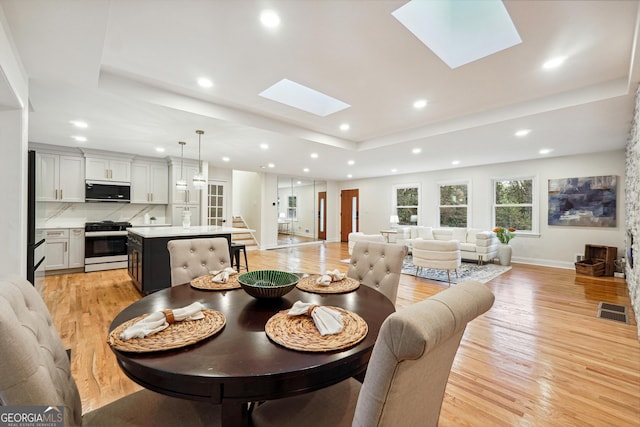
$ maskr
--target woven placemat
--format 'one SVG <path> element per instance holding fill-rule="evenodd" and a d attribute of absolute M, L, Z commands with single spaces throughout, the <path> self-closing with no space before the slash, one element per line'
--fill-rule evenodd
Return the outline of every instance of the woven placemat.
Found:
<path fill-rule="evenodd" d="M 344 279 L 339 281 L 333 282 L 328 286 L 320 285 L 316 283 L 317 279 L 321 277 L 321 275 L 317 274 L 301 278 L 296 287 L 307 292 L 328 294 L 337 293 L 343 293 L 350 292 L 357 289 L 360 285 L 359 281 L 355 279 L 347 277 Z"/>
<path fill-rule="evenodd" d="M 203 313 L 205 317 L 203 319 L 190 321 L 182 321 L 171 324 L 165 329 L 153 335 L 143 338 L 134 338 L 125 341 L 120 338 L 120 334 L 128 327 L 136 322 L 145 318 L 148 314 L 140 316 L 125 322 L 117 327 L 109 334 L 108 341 L 111 346 L 116 349 L 122 351 L 139 353 L 161 351 L 179 348 L 196 343 L 215 334 L 223 328 L 226 322 L 224 314 L 218 311 L 204 308 Z"/>
<path fill-rule="evenodd" d="M 195 288 L 205 290 L 225 290 L 236 289 L 242 287 L 238 281 L 239 274 L 235 274 L 229 277 L 228 281 L 225 283 L 217 283 L 212 281 L 214 275 L 210 274 L 208 275 L 202 276 L 194 279 L 190 281 L 190 285 Z"/>
<path fill-rule="evenodd" d="M 289 349 L 310 352 L 324 352 L 344 349 L 352 346 L 363 340 L 367 334 L 368 327 L 365 321 L 357 314 L 340 308 L 326 306 L 342 312 L 343 330 L 337 334 L 322 336 L 317 329 L 311 317 L 306 315 L 292 316 L 287 314 L 288 310 L 281 311 L 270 318 L 265 325 L 265 331 L 268 337 L 275 342 Z"/>

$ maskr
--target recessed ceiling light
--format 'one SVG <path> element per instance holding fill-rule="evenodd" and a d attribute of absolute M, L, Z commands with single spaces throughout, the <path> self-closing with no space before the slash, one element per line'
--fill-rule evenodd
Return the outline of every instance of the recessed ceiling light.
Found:
<path fill-rule="evenodd" d="M 198 86 L 199 85 L 204 88 L 209 88 L 213 86 L 213 82 L 207 78 L 203 77 L 201 77 L 197 79 Z"/>
<path fill-rule="evenodd" d="M 309 172 L 309 168 L 304 168 L 303 171 L 304 172 L 308 173 Z"/>
<path fill-rule="evenodd" d="M 392 173 L 396 173 L 398 170 L 396 168 L 392 168 L 391 171 Z"/>
<path fill-rule="evenodd" d="M 541 149 L 539 152 L 539 154 L 548 154 L 552 152 L 554 150 L 552 149 Z"/>
<path fill-rule="evenodd" d="M 260 144 L 260 148 L 264 150 L 265 150 L 269 148 L 269 145 L 265 143 L 261 143 L 263 144 Z"/>
<path fill-rule="evenodd" d="M 279 26 L 280 22 L 280 17 L 275 11 L 271 10 L 263 10 L 260 15 L 260 20 L 263 25 L 268 28 L 275 28 Z"/>
<path fill-rule="evenodd" d="M 77 120 L 73 120 L 69 122 L 79 128 L 87 128 L 88 126 L 88 124 L 86 122 Z"/>
<path fill-rule="evenodd" d="M 87 140 L 87 138 L 83 136 L 72 136 L 73 139 L 79 142 L 86 142 Z"/>
<path fill-rule="evenodd" d="M 552 58 L 544 63 L 543 66 L 544 69 L 551 69 L 556 68 L 560 66 L 564 63 L 567 58 L 565 56 L 561 56 L 561 57 Z"/>
<path fill-rule="evenodd" d="M 317 153 L 311 153 L 310 156 L 312 158 L 317 159 L 319 157 Z"/>
<path fill-rule="evenodd" d="M 414 148 L 413 150 L 412 148 L 412 152 L 413 154 L 417 154 L 421 153 L 422 149 L 420 148 Z"/>
<path fill-rule="evenodd" d="M 352 174 L 348 174 L 347 177 L 347 178 L 351 178 L 354 176 Z"/>
<path fill-rule="evenodd" d="M 231 161 L 230 160 L 230 158 L 225 156 L 226 157 L 222 157 L 222 161 L 227 162 Z"/>
<path fill-rule="evenodd" d="M 340 125 L 340 130 L 344 131 L 348 131 L 350 129 L 350 125 L 348 123 L 344 123 Z"/>
<path fill-rule="evenodd" d="M 163 147 L 156 147 L 155 150 L 157 152 L 161 152 L 159 153 L 165 152 L 165 148 Z"/>
<path fill-rule="evenodd" d="M 460 161 L 459 160 L 455 160 L 451 162 L 452 165 L 456 165 L 460 164 Z"/>
<path fill-rule="evenodd" d="M 321 117 L 325 117 L 336 112 L 343 110 L 351 106 L 344 102 L 323 93 L 287 79 L 283 79 L 258 94 L 259 96 Z"/>
<path fill-rule="evenodd" d="M 274 168 L 275 166 L 275 164 L 273 163 L 269 163 L 268 166 L 270 168 Z"/>
<path fill-rule="evenodd" d="M 355 162 L 354 160 L 348 160 L 348 165 L 352 165 L 356 163 Z"/>
<path fill-rule="evenodd" d="M 414 102 L 413 107 L 417 109 L 421 109 L 427 106 L 427 100 L 422 99 Z"/>
<path fill-rule="evenodd" d="M 532 131 L 529 129 L 522 129 L 515 132 L 515 136 L 519 137 L 523 137 L 529 134 Z"/>

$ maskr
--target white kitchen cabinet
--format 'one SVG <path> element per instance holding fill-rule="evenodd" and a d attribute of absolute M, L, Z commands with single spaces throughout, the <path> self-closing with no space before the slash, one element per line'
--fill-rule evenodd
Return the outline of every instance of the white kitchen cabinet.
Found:
<path fill-rule="evenodd" d="M 134 161 L 131 167 L 131 203 L 160 204 L 169 204 L 169 193 L 168 189 L 169 183 L 169 176 L 168 165 L 165 163 L 152 162 Z"/>
<path fill-rule="evenodd" d="M 131 160 L 110 158 L 106 157 L 92 157 L 86 156 L 86 180 L 100 181 L 131 182 Z"/>
<path fill-rule="evenodd" d="M 37 180 L 36 178 L 37 197 L 38 201 L 81 202 L 85 202 L 84 189 L 85 185 L 84 172 L 84 160 L 81 156 L 65 155 L 38 152 L 36 158 Z"/>
<path fill-rule="evenodd" d="M 54 229 L 45 229 L 45 245 L 46 249 L 45 262 L 47 271 L 75 268 L 84 268 L 84 228 L 74 228 L 70 229 L 64 228 L 58 228 Z"/>
<path fill-rule="evenodd" d="M 45 270 L 55 270 L 68 268 L 69 264 L 69 229 L 47 229 L 45 232 L 46 246 L 45 265 Z"/>
<path fill-rule="evenodd" d="M 73 228 L 69 229 L 68 262 L 68 268 L 83 268 L 85 255 L 84 246 L 85 239 L 84 232 L 84 228 Z"/>
<path fill-rule="evenodd" d="M 187 190 L 176 190 L 175 183 L 180 177 L 180 170 L 179 166 L 174 168 L 173 179 L 171 184 L 173 197 L 172 202 L 174 204 L 182 204 L 192 206 L 199 206 L 201 197 L 200 198 L 201 189 L 193 185 L 192 177 L 199 172 L 198 166 L 184 165 L 184 174 L 183 176 L 187 183 Z"/>

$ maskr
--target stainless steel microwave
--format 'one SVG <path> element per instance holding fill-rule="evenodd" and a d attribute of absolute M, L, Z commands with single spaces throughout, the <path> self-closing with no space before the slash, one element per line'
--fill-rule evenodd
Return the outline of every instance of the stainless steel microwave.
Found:
<path fill-rule="evenodd" d="M 130 203 L 130 183 L 113 183 L 90 181 L 86 181 L 85 194 L 85 202 L 119 202 Z"/>

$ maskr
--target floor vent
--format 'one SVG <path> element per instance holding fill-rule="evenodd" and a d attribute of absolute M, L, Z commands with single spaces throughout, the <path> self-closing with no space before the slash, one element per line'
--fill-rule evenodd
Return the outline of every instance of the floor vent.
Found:
<path fill-rule="evenodd" d="M 627 307 L 621 305 L 599 302 L 597 317 L 616 321 L 626 323 L 628 323 Z"/>

